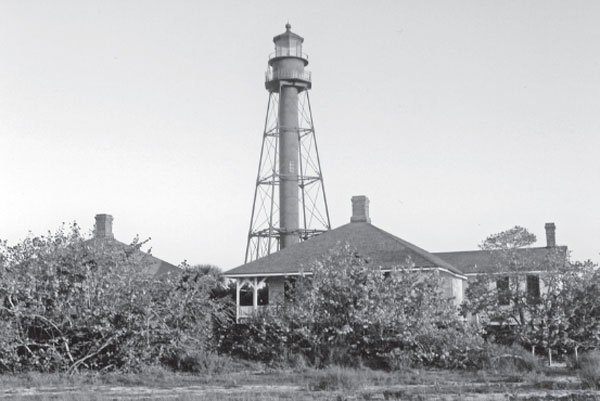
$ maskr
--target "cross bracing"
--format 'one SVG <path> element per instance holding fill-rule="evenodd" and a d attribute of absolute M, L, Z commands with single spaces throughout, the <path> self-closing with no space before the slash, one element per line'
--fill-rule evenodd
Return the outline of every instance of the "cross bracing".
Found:
<path fill-rule="evenodd" d="M 282 231 L 279 220 L 279 188 L 280 182 L 278 152 L 279 140 L 279 92 L 270 90 L 264 129 L 253 204 L 245 257 L 246 263 L 263 257 L 280 250 L 280 236 Z M 298 151 L 298 203 L 300 222 L 297 232 L 298 241 L 303 241 L 330 229 L 330 222 L 312 115 L 308 90 L 304 90 L 299 93 L 298 102 L 298 125 L 297 129 Z"/>

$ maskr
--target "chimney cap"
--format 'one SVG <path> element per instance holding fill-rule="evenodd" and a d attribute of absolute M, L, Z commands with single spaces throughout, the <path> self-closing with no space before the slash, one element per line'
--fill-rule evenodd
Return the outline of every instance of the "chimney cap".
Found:
<path fill-rule="evenodd" d="M 97 214 L 95 216 L 96 219 L 100 218 L 104 218 L 107 217 L 111 219 L 113 218 L 111 214 L 101 213 Z"/>

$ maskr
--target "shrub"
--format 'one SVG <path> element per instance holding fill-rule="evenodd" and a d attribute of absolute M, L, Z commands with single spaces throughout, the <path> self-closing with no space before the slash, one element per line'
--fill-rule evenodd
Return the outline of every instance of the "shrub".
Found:
<path fill-rule="evenodd" d="M 483 365 L 482 358 L 482 353 L 484 344 L 482 339 L 473 328 L 468 324 L 457 321 L 451 321 L 440 327 L 433 325 L 415 336 L 415 345 L 413 346 L 412 359 L 414 366 L 434 367 L 448 369 L 475 369 L 479 368 Z"/>
<path fill-rule="evenodd" d="M 248 322 L 240 323 L 229 323 L 220 325 L 217 329 L 218 345 L 219 352 L 231 355 L 240 358 L 253 361 L 268 363 L 283 363 L 290 353 L 286 347 L 288 340 L 286 334 L 287 330 L 277 320 L 266 317 L 252 319 Z"/>
<path fill-rule="evenodd" d="M 485 367 L 501 372 L 509 373 L 518 372 L 538 372 L 542 370 L 543 364 L 542 360 L 521 346 L 514 344 L 511 346 L 501 345 L 492 343 L 486 345 L 485 349 L 486 355 L 486 360 Z"/>
<path fill-rule="evenodd" d="M 177 352 L 170 355 L 164 359 L 164 364 L 177 371 L 188 372 L 192 373 L 209 375 L 225 373 L 231 371 L 232 367 L 232 362 L 228 357 L 220 355 L 216 353 L 207 351 L 201 351 L 189 350 L 187 351 Z"/>
<path fill-rule="evenodd" d="M 332 391 L 341 390 L 354 390 L 364 386 L 364 372 L 340 366 L 333 366 L 325 369 L 315 371 L 309 381 L 309 389 L 314 390 Z"/>
<path fill-rule="evenodd" d="M 410 262 L 385 274 L 347 246 L 334 250 L 311 266 L 312 277 L 298 277 L 287 303 L 275 310 L 269 309 L 240 324 L 232 323 L 219 327 L 219 349 L 224 352 L 247 359 L 279 364 L 289 360 L 291 355 L 298 355 L 315 367 L 333 366 L 357 367 L 362 365 L 393 370 L 413 366 L 468 369 L 479 367 L 479 363 L 473 361 L 481 351 L 482 341 L 477 333 L 459 319 L 451 303 L 442 295 L 437 273 L 414 271 Z"/>
<path fill-rule="evenodd" d="M 156 365 L 171 358 L 174 367 L 190 368 L 179 355 L 184 355 L 190 349 L 208 353 L 213 347 L 212 327 L 214 323 L 226 319 L 227 304 L 210 296 L 215 283 L 214 278 L 190 271 L 154 279 L 144 273 L 148 256 L 139 250 L 140 242 L 128 246 L 114 241 L 86 241 L 81 235 L 75 224 L 68 230 L 62 230 L 39 237 L 31 237 L 12 247 L 0 240 L 0 373 L 28 371 L 75 373 L 79 370 L 99 370 L 138 371 L 146 365 Z"/>
<path fill-rule="evenodd" d="M 579 361 L 580 368 L 579 373 L 581 379 L 583 384 L 587 387 L 594 389 L 598 389 L 600 386 L 600 351 L 596 350 L 593 350 L 582 355 Z"/>
<path fill-rule="evenodd" d="M 393 348 L 390 352 L 380 355 L 382 361 L 387 369 L 393 371 L 402 371 L 409 368 L 413 367 L 413 361 L 414 357 L 412 352 L 410 351 L 399 348 Z"/>

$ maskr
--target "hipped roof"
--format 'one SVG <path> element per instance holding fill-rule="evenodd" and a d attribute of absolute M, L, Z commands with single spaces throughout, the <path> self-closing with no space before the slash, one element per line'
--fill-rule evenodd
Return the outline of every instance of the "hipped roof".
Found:
<path fill-rule="evenodd" d="M 438 257 L 461 269 L 465 274 L 491 273 L 500 273 L 504 272 L 498 266 L 499 259 L 494 255 L 494 251 L 484 250 L 475 250 L 471 251 L 441 252 L 433 253 Z M 567 261 L 567 246 L 558 246 L 556 247 L 540 247 L 515 249 L 517 257 L 527 258 L 527 266 L 523 266 L 529 271 L 543 271 L 548 270 L 549 262 L 554 258 L 559 261 Z"/>
<path fill-rule="evenodd" d="M 317 259 L 327 254 L 329 250 L 346 243 L 355 249 L 363 257 L 367 257 L 371 265 L 384 269 L 390 269 L 400 265 L 410 259 L 417 268 L 443 268 L 456 274 L 463 275 L 461 271 L 451 264 L 437 256 L 419 247 L 389 233 L 367 222 L 354 222 L 339 227 L 282 250 L 246 264 L 237 267 L 224 273 L 225 277 L 236 277 L 270 275 L 284 275 L 297 274 L 301 272 L 310 272 L 311 264 Z"/>
<path fill-rule="evenodd" d="M 136 249 L 129 245 L 110 237 L 105 238 L 92 238 L 86 242 L 89 246 L 111 248 L 120 251 L 132 250 L 135 255 L 141 259 L 143 267 L 143 273 L 152 277 L 159 277 L 171 273 L 177 273 L 182 271 L 174 265 L 156 257 L 146 252 Z"/>

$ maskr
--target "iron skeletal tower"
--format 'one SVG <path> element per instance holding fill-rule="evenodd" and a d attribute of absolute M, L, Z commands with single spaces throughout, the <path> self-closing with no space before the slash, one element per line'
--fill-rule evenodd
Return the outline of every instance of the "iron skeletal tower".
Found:
<path fill-rule="evenodd" d="M 245 258 L 246 263 L 270 254 L 330 229 L 330 223 L 308 92 L 311 88 L 311 74 L 304 69 L 308 62 L 308 56 L 302 52 L 303 38 L 292 32 L 289 22 L 284 33 L 274 37 L 275 51 L 269 56 L 268 69 L 265 75 L 265 86 L 269 94 L 260 158 Z"/>

